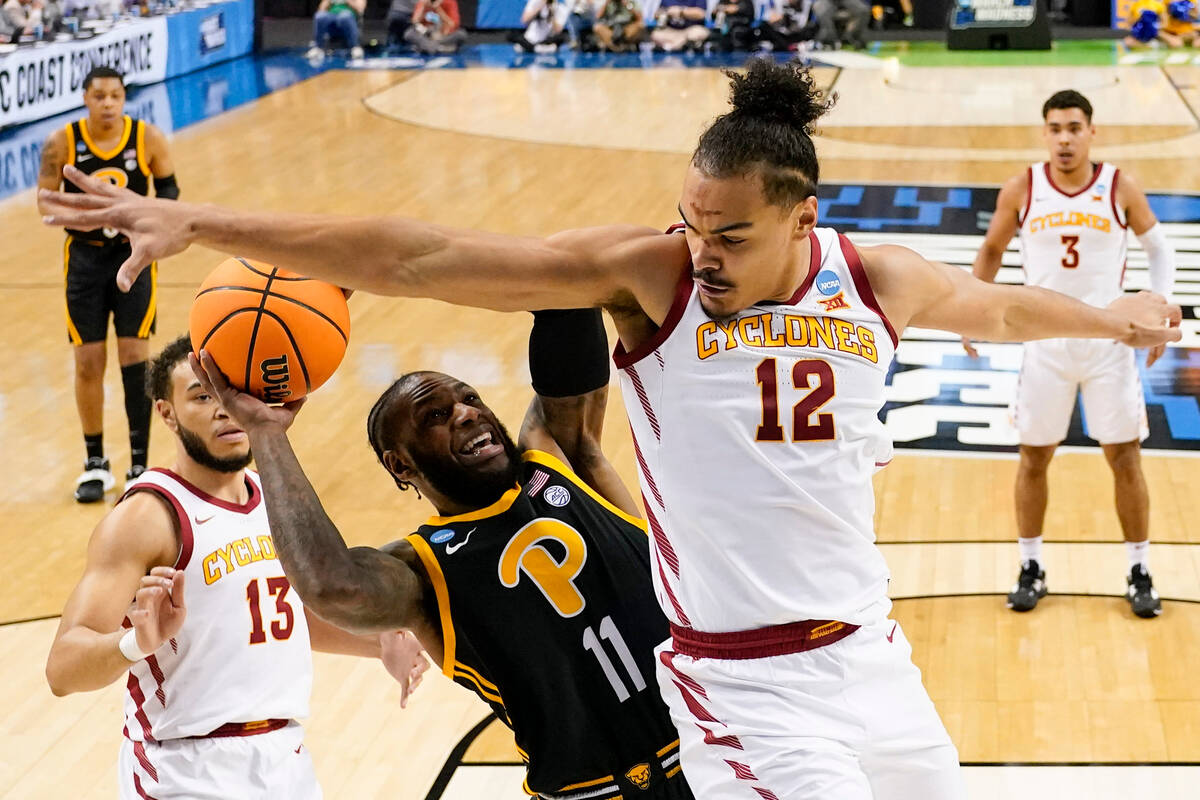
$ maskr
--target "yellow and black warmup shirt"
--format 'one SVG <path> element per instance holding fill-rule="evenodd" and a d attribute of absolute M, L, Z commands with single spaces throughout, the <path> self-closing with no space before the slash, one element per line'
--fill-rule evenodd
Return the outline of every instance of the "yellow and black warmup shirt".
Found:
<path fill-rule="evenodd" d="M 123 132 L 117 145 L 109 151 L 99 150 L 88 131 L 86 118 L 70 123 L 66 128 L 68 151 L 68 163 L 88 175 L 107 180 L 116 185 L 143 195 L 148 195 L 151 175 L 145 141 L 146 122 L 125 116 Z M 114 231 L 103 229 L 84 231 L 67 229 L 73 239 L 105 243 L 125 239 Z M 77 193 L 82 190 L 70 182 L 64 180 L 64 191 Z"/>
<path fill-rule="evenodd" d="M 653 649 L 669 636 L 668 625 L 654 596 L 646 530 L 643 521 L 616 508 L 587 486 L 559 460 L 541 451 L 526 451 L 521 482 L 489 507 L 456 517 L 434 517 L 408 537 L 424 565 L 436 592 L 444 643 L 443 672 L 484 699 L 511 728 L 527 767 L 526 790 L 548 796 L 614 797 L 648 781 L 649 798 L 670 781 L 673 796 L 689 796 L 678 770 L 678 738 L 657 688 Z"/>

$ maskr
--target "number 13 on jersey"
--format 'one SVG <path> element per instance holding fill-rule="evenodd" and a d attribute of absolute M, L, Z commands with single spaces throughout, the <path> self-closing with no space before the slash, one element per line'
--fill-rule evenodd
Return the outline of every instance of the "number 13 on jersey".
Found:
<path fill-rule="evenodd" d="M 806 359 L 795 362 L 790 371 L 791 386 L 798 392 L 804 393 L 792 407 L 792 442 L 827 441 L 835 438 L 835 426 L 832 413 L 819 411 L 836 395 L 833 369 L 827 362 L 815 359 Z M 780 420 L 779 405 L 780 383 L 776 358 L 766 358 L 756 368 L 756 379 L 761 389 L 762 421 L 756 430 L 756 442 L 785 442 L 785 432 Z M 785 384 L 784 393 L 791 393 Z"/>

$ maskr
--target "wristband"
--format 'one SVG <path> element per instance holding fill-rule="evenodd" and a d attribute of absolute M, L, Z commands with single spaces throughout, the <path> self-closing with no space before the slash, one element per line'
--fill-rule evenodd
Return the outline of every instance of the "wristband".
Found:
<path fill-rule="evenodd" d="M 119 642 L 119 649 L 123 656 L 131 662 L 137 662 L 143 660 L 154 652 L 142 652 L 137 642 L 135 630 L 131 628 L 125 632 Z"/>

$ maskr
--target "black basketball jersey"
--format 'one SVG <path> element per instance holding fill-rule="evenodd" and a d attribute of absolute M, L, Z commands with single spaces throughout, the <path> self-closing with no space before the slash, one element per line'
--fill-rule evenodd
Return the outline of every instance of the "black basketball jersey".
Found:
<path fill-rule="evenodd" d="M 483 698 L 511 728 L 527 768 L 526 789 L 532 793 L 569 793 L 586 785 L 596 790 L 653 762 L 657 775 L 676 773 L 678 738 L 656 684 L 653 648 L 669 637 L 668 625 L 654 595 L 645 523 L 612 506 L 555 458 L 541 451 L 526 451 L 521 483 L 488 508 L 455 517 L 434 517 L 408 538 L 424 564 L 436 592 L 444 642 L 443 673 Z"/>
<path fill-rule="evenodd" d="M 70 123 L 66 128 L 68 151 L 68 163 L 86 174 L 104 179 L 142 195 L 149 194 L 150 178 L 149 160 L 145 143 L 146 123 L 125 115 L 123 132 L 117 146 L 107 151 L 99 150 L 89 134 L 86 118 Z M 74 238 L 93 241 L 106 242 L 125 238 L 110 229 L 98 229 L 87 232 L 67 229 Z M 79 188 L 69 181 L 64 180 L 64 192 L 82 192 Z"/>

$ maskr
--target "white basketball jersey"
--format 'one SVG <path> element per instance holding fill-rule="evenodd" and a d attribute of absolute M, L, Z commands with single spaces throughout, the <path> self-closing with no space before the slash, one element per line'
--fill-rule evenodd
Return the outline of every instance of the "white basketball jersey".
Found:
<path fill-rule="evenodd" d="M 134 741 L 156 741 L 207 734 L 227 723 L 307 717 L 312 681 L 312 656 L 303 603 L 290 586 L 275 553 L 258 475 L 246 470 L 250 499 L 243 507 L 210 496 L 170 471 L 156 469 L 145 472 L 126 492 L 153 491 L 172 505 L 179 520 L 181 548 L 175 568 L 185 571 L 186 619 L 179 634 L 148 658 L 130 666 L 125 702 L 125 734 Z"/>
<path fill-rule="evenodd" d="M 1019 229 L 1020 245 L 1027 284 L 1061 292 L 1095 306 L 1105 306 L 1121 294 L 1126 260 L 1126 223 L 1117 207 L 1116 198 L 1119 171 L 1111 164 L 1103 163 L 1095 167 L 1092 183 L 1072 195 L 1061 191 L 1052 181 L 1049 164 L 1039 162 L 1028 169 L 1029 190 Z"/>
<path fill-rule="evenodd" d="M 812 265 L 803 286 L 787 302 L 758 304 L 720 321 L 706 316 L 688 270 L 682 275 L 674 304 L 658 333 L 630 354 L 619 344 L 615 356 L 634 439 L 655 562 L 654 585 L 667 616 L 676 623 L 707 632 L 739 631 L 810 619 L 865 624 L 886 616 L 888 569 L 874 542 L 872 474 L 891 460 L 892 445 L 877 415 L 883 403 L 885 378 L 895 351 L 895 334 L 882 316 L 854 246 L 830 228 L 818 228 L 810 237 Z"/>

